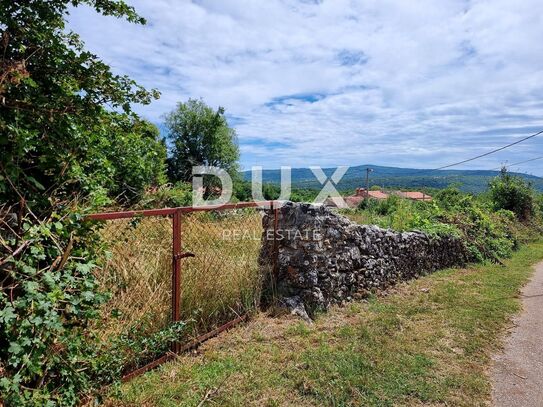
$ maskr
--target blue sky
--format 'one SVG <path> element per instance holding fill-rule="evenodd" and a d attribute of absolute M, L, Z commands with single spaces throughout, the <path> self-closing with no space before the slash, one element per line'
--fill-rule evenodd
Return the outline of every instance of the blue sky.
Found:
<path fill-rule="evenodd" d="M 89 49 L 103 58 L 117 73 L 128 74 L 145 86 L 162 91 L 162 99 L 136 110 L 144 117 L 159 124 L 163 114 L 172 110 L 177 102 L 200 97 L 213 107 L 224 106 L 239 139 L 242 165 L 246 168 L 256 164 L 273 169 L 285 164 L 296 167 L 315 165 L 326 166 L 371 164 L 423 168 L 438 167 L 473 156 L 514 141 L 543 128 L 543 2 L 537 0 L 447 1 L 249 0 L 128 0 L 148 21 L 148 26 L 137 26 L 109 17 L 100 16 L 83 6 L 73 10 L 69 19 L 70 27 L 80 34 Z M 543 155 L 543 136 L 458 168 L 487 169 Z M 513 169 L 543 176 L 543 159 Z"/>

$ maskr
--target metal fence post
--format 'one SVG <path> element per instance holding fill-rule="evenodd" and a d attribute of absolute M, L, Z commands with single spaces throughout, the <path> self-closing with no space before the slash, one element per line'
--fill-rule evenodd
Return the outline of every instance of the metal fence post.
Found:
<path fill-rule="evenodd" d="M 273 229 L 274 227 L 273 238 L 273 267 L 274 279 L 276 283 L 278 276 L 278 247 L 277 240 L 278 218 L 278 214 L 279 208 L 275 206 L 275 201 L 271 201 L 271 207 L 273 214 L 274 218 Z"/>
<path fill-rule="evenodd" d="M 181 274 L 181 210 L 176 210 L 173 215 L 173 225 L 172 230 L 173 234 L 172 249 L 172 322 L 176 322 L 180 320 Z M 177 341 L 172 344 L 172 351 L 177 352 L 179 348 L 179 343 Z"/>

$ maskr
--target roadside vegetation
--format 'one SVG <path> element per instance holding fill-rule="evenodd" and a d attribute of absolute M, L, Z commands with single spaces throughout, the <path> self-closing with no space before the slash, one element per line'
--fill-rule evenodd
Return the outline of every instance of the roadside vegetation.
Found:
<path fill-rule="evenodd" d="M 0 146 L 0 347 L 0 400 L 8 405 L 75 405 L 105 383 L 118 380 L 128 366 L 135 366 L 164 351 L 171 339 L 191 330 L 188 321 L 197 321 L 197 326 L 212 325 L 228 310 L 252 304 L 259 290 L 253 289 L 256 259 L 226 258 L 218 253 L 214 262 L 208 259 L 205 271 L 221 260 L 229 268 L 231 279 L 209 273 L 202 278 L 187 271 L 187 283 L 192 281 L 183 298 L 187 322 L 170 324 L 162 312 L 168 305 L 165 271 L 170 263 L 168 248 L 157 243 L 164 237 L 164 226 L 140 228 L 131 223 L 123 246 L 109 233 L 113 227 L 84 221 L 83 215 L 101 210 L 138 209 L 190 205 L 192 175 L 187 169 L 194 165 L 218 165 L 226 168 L 234 180 L 235 200 L 247 200 L 247 185 L 238 174 L 238 149 L 235 131 L 227 124 L 224 108 L 213 109 L 200 100 L 190 100 L 173 107 L 165 122 L 165 139 L 154 124 L 144 120 L 134 112 L 133 105 L 150 103 L 161 95 L 156 89 L 147 90 L 127 76 L 116 75 L 99 57 L 87 51 L 81 39 L 66 26 L 69 8 L 85 5 L 106 16 L 125 19 L 134 24 L 146 24 L 145 19 L 123 1 L 111 0 L 40 0 L 26 1 L 0 0 Z M 202 294 L 204 282 L 223 286 L 224 296 Z M 131 263 L 124 263 L 112 254 L 125 248 L 131 243 Z M 205 236 L 194 233 L 194 248 L 204 254 Z M 205 178 L 205 195 L 212 195 L 214 184 Z M 140 360 L 130 360 L 133 355 L 142 355 Z"/>
<path fill-rule="evenodd" d="M 537 237 L 543 229 L 541 198 L 524 179 L 508 174 L 504 169 L 499 177 L 493 178 L 486 193 L 479 195 L 463 193 L 451 187 L 436 192 L 431 201 L 414 201 L 403 199 L 393 195 L 382 201 L 371 199 L 361 201 L 359 208 L 352 210 L 341 210 L 342 214 L 361 224 L 375 224 L 385 228 L 390 228 L 400 231 L 418 230 L 431 234 L 440 235 L 447 234 L 461 237 L 467 247 L 473 262 L 493 261 L 500 262 L 502 258 L 507 258 L 523 243 Z"/>
<path fill-rule="evenodd" d="M 110 395 L 109 406 L 155 405 L 166 406 L 222 405 L 236 406 L 255 405 L 268 406 L 291 405 L 309 406 L 326 405 L 367 405 L 382 406 L 426 404 L 464 406 L 485 405 L 489 400 L 491 387 L 488 372 L 492 354 L 500 347 L 502 335 L 509 326 L 511 316 L 520 309 L 519 290 L 526 282 L 532 272 L 531 266 L 543 257 L 543 243 L 539 241 L 524 246 L 502 265 L 493 263 L 461 269 L 444 270 L 396 287 L 385 296 L 354 302 L 320 315 L 312 326 L 294 318 L 271 318 L 262 314 L 247 324 L 206 343 L 196 353 L 181 355 L 177 359 L 122 386 Z"/>
<path fill-rule="evenodd" d="M 147 104 L 161 96 L 157 90 L 144 88 L 127 76 L 116 75 L 99 57 L 87 51 L 77 34 L 69 30 L 65 21 L 71 7 L 85 5 L 103 15 L 123 19 L 135 24 L 146 24 L 145 19 L 122 0 L 0 0 L 0 146 L 0 389 L 1 401 L 9 406 L 73 406 L 93 399 L 103 386 L 118 382 L 127 369 L 137 367 L 165 351 L 173 339 L 215 326 L 228 314 L 258 308 L 259 284 L 257 261 L 258 241 L 249 239 L 229 242 L 217 238 L 223 229 L 235 225 L 259 232 L 259 215 L 253 212 L 228 218 L 211 215 L 194 216 L 185 230 L 185 247 L 200 255 L 186 261 L 182 322 L 172 323 L 166 317 L 170 299 L 164 288 L 169 285 L 170 247 L 165 242 L 169 224 L 135 219 L 116 225 L 84 221 L 85 214 L 102 210 L 159 208 L 191 205 L 192 166 L 219 165 L 233 177 L 234 201 L 251 200 L 251 185 L 240 174 L 238 141 L 223 108 L 211 108 L 199 99 L 178 103 L 164 121 L 165 134 L 133 111 L 134 104 Z M 525 182 L 504 172 L 482 197 L 462 194 L 450 188 L 437 194 L 433 203 L 421 204 L 391 199 L 382 203 L 367 202 L 366 206 L 346 214 L 357 221 L 405 230 L 420 229 L 430 233 L 454 233 L 464 238 L 474 260 L 500 262 L 538 232 L 543 202 Z M 314 348 L 295 355 L 301 365 L 314 366 L 322 356 L 325 367 L 340 385 L 354 379 L 360 366 L 350 366 L 349 348 L 335 356 L 348 370 L 334 371 L 334 365 L 327 365 L 330 349 L 313 337 L 312 328 L 295 324 L 293 338 L 311 338 Z M 346 393 L 331 393 L 309 367 L 300 386 L 319 400 L 346 400 Z M 292 201 L 312 201 L 317 194 L 316 189 L 293 189 Z M 227 362 L 229 370 L 250 360 L 256 348 Z M 204 194 L 208 197 L 218 193 L 215 180 L 204 178 Z M 267 183 L 262 187 L 265 200 L 278 197 L 278 187 Z M 198 386 L 204 390 L 215 373 L 203 369 Z M 395 374 L 399 395 L 409 379 L 399 370 Z M 425 359 L 407 359 L 407 366 L 425 370 Z M 352 347 L 374 346 L 358 340 L 356 334 L 345 343 Z M 281 396 L 291 386 L 273 389 Z M 524 255 L 535 256 L 535 250 Z"/>
<path fill-rule="evenodd" d="M 321 403 L 336 405 L 357 404 L 386 405 L 422 402 L 452 402 L 463 405 L 481 401 L 477 386 L 488 386 L 483 373 L 488 361 L 489 350 L 497 344 L 500 330 L 515 307 L 514 293 L 529 274 L 530 266 L 543 252 L 543 246 L 536 244 L 516 254 L 518 249 L 538 239 L 541 233 L 540 210 L 537 195 L 526 182 L 503 171 L 489 186 L 487 194 L 480 196 L 465 194 L 451 188 L 437 192 L 432 202 L 419 202 L 393 197 L 383 201 L 363 200 L 359 209 L 342 212 L 354 220 L 405 231 L 420 230 L 433 235 L 452 234 L 461 238 L 468 247 L 472 262 L 488 264 L 466 270 L 450 270 L 398 290 L 412 292 L 408 297 L 394 294 L 388 299 L 369 297 L 368 302 L 354 303 L 318 318 L 315 325 L 260 316 L 245 329 L 256 329 L 244 343 L 224 344 L 218 339 L 218 348 L 205 348 L 203 358 L 181 357 L 177 363 L 159 373 L 151 373 L 120 390 L 120 400 L 135 404 L 192 405 L 211 397 L 214 402 L 237 406 L 251 403 L 267 405 L 302 404 L 315 405 Z M 211 267 L 198 266 L 195 270 L 210 269 L 193 281 L 189 262 L 187 302 L 183 302 L 183 310 L 201 310 L 199 324 L 209 327 L 221 302 L 230 307 L 240 298 L 250 299 L 244 310 L 256 310 L 260 289 L 257 264 L 258 244 L 250 251 L 246 246 L 254 242 L 245 241 L 237 249 L 230 248 L 218 257 L 215 245 L 198 246 L 195 251 L 203 253 L 203 262 Z M 209 223 L 188 222 L 188 239 L 200 244 L 210 238 Z M 220 276 L 213 273 L 222 267 L 212 267 L 213 261 L 226 262 L 231 252 L 236 260 L 238 253 L 250 253 L 245 263 L 237 260 L 228 267 L 228 273 Z M 498 314 L 493 316 L 478 308 L 477 301 L 495 300 L 506 294 L 512 298 L 494 306 Z M 252 375 L 262 376 L 249 387 L 238 384 Z M 459 320 L 458 325 L 439 327 L 434 318 L 442 322 Z M 461 358 L 460 350 L 471 346 L 469 357 Z M 227 219 L 209 220 L 221 229 Z M 342 326 L 330 330 L 329 323 L 336 324 L 340 318 Z M 439 331 L 434 333 L 422 328 L 425 324 Z M 146 260 L 140 256 L 137 264 L 145 264 Z M 255 221 L 252 229 L 259 230 L 259 223 Z M 307 365 L 301 373 L 297 365 Z M 486 328 L 482 333 L 479 317 Z M 414 294 L 418 288 L 425 294 Z M 222 384 L 232 380 L 230 387 Z M 507 262 L 512 255 L 516 260 Z"/>

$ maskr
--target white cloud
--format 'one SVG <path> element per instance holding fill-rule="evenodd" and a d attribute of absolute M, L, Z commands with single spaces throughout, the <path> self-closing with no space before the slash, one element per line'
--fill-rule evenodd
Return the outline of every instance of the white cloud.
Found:
<path fill-rule="evenodd" d="M 81 34 L 87 45 L 120 73 L 127 73 L 146 86 L 158 88 L 164 94 L 158 102 L 137 109 L 142 115 L 156 122 L 178 102 L 191 97 L 200 97 L 213 106 L 223 105 L 235 121 L 241 145 L 243 165 L 281 166 L 376 164 L 421 167 L 434 167 L 481 153 L 524 136 L 543 125 L 543 103 L 539 100 L 543 87 L 543 23 L 543 3 L 536 0 L 518 1 L 356 1 L 340 0 L 308 1 L 282 0 L 253 1 L 231 0 L 219 1 L 135 0 L 130 2 L 150 23 L 143 27 L 97 15 L 88 8 L 74 9 L 69 19 L 71 27 Z M 536 139 L 474 163 L 471 168 L 492 168 L 504 161 L 516 162 L 542 154 L 543 140 Z M 521 168 L 543 176 L 543 162 L 536 161 Z"/>

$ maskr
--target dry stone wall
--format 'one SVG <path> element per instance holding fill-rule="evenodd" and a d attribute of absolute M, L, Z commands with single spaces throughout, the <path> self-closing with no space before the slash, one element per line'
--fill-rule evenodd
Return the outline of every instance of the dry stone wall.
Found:
<path fill-rule="evenodd" d="M 277 258 L 273 278 L 266 280 L 264 293 L 272 293 L 281 303 L 302 316 L 311 315 L 317 310 L 324 310 L 334 303 L 341 303 L 366 294 L 374 289 L 383 289 L 400 281 L 412 279 L 439 269 L 465 264 L 467 256 L 465 248 L 461 241 L 454 237 L 432 237 L 420 232 L 397 232 L 369 225 L 359 225 L 323 206 L 287 202 L 278 212 L 275 243 L 270 237 L 274 232 L 274 218 L 271 212 L 266 213 L 263 219 L 264 233 L 260 264 L 270 270 L 274 268 L 273 259 L 276 252 Z"/>

